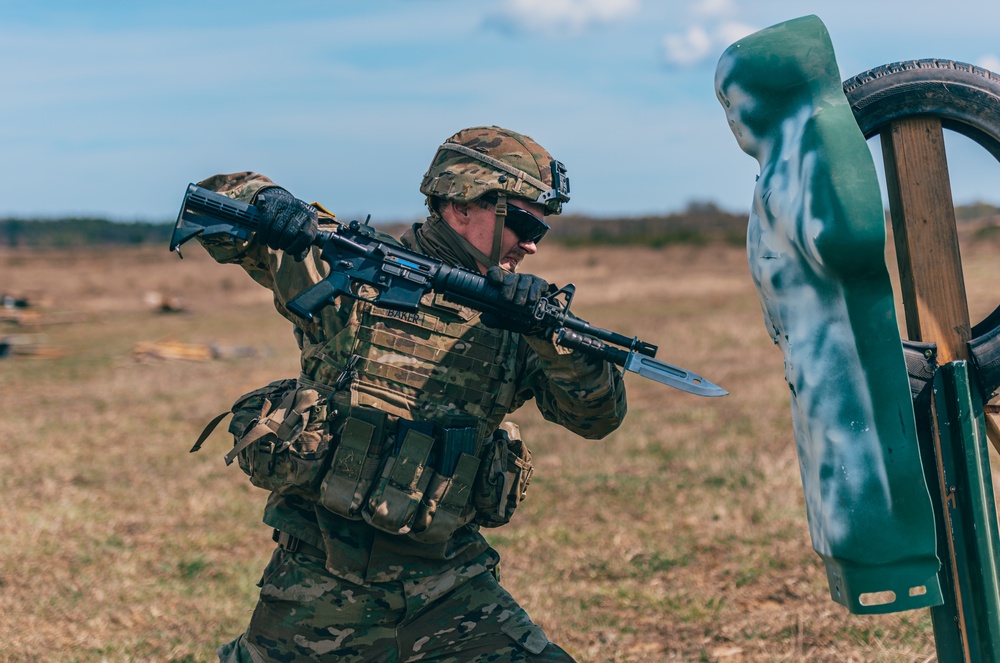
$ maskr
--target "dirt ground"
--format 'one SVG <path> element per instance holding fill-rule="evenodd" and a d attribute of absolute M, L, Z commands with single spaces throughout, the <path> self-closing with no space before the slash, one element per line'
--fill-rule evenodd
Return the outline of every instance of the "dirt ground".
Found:
<path fill-rule="evenodd" d="M 0 661 L 209 661 L 215 647 L 243 630 L 256 599 L 256 583 L 273 544 L 259 517 L 265 495 L 221 459 L 232 441 L 220 430 L 194 455 L 187 451 L 207 421 L 247 390 L 299 372 L 291 326 L 274 312 L 268 294 L 236 267 L 216 265 L 192 243 L 181 262 L 162 247 L 0 253 L 0 293 L 20 293 L 34 304 L 25 310 L 0 309 L 0 336 L 16 337 L 15 353 L 0 360 L 0 520 Z M 536 471 L 527 497 L 511 524 L 487 534 L 503 557 L 504 584 L 554 640 L 583 662 L 698 661 L 929 661 L 937 658 L 927 609 L 877 616 L 855 616 L 831 600 L 823 565 L 810 544 L 780 352 L 770 343 L 740 246 L 710 245 L 571 250 L 549 245 L 535 259 L 531 269 L 554 283 L 576 283 L 575 312 L 592 323 L 659 344 L 659 358 L 702 374 L 732 392 L 723 399 L 701 399 L 629 374 L 629 415 L 622 428 L 601 441 L 586 441 L 543 421 L 530 404 L 513 414 L 536 458 Z M 978 321 L 999 303 L 993 293 L 998 244 L 986 242 L 963 248 L 972 319 Z M 157 358 L 139 344 L 175 342 L 173 358 Z"/>

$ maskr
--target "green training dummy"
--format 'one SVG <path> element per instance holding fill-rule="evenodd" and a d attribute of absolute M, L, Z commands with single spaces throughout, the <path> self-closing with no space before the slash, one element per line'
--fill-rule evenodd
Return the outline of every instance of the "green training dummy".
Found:
<path fill-rule="evenodd" d="M 884 252 L 886 236 L 882 202 L 873 160 L 843 92 L 840 74 L 828 33 L 820 18 L 808 16 L 766 28 L 731 45 L 720 58 L 714 83 L 739 146 L 761 164 L 748 225 L 747 247 L 749 264 L 769 332 L 784 354 L 793 423 L 812 543 L 826 565 L 832 598 L 856 613 L 890 612 L 941 604 L 933 511 L 920 462 L 913 409 Z"/>

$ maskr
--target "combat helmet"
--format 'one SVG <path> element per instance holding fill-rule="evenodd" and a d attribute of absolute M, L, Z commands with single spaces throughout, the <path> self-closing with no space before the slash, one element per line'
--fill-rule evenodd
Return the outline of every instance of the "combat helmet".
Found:
<path fill-rule="evenodd" d="M 460 130 L 440 145 L 421 183 L 420 190 L 430 199 L 434 197 L 458 203 L 470 203 L 490 194 L 497 195 L 496 220 L 493 248 L 492 265 L 499 261 L 500 239 L 507 211 L 506 202 L 508 198 L 519 198 L 542 204 L 546 215 L 561 213 L 563 203 L 569 201 L 569 179 L 562 163 L 553 159 L 549 152 L 528 136 L 496 126 L 481 126 Z"/>

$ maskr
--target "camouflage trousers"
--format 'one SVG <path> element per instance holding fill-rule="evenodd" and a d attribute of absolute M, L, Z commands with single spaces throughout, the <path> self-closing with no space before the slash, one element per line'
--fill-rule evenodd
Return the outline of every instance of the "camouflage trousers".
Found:
<path fill-rule="evenodd" d="M 322 559 L 300 552 L 288 552 L 279 547 L 275 551 L 263 575 L 259 600 L 247 630 L 235 640 L 219 648 L 218 653 L 222 663 L 250 663 L 308 661 L 403 663 L 411 662 L 432 663 L 543 662 L 571 663 L 574 659 L 548 639 L 490 572 L 497 562 L 497 554 L 491 549 L 474 561 L 438 575 L 413 580 L 357 585 L 327 573 Z"/>

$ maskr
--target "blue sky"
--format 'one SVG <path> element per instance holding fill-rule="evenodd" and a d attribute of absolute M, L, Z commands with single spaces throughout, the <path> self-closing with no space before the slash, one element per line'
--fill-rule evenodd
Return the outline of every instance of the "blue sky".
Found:
<path fill-rule="evenodd" d="M 748 209 L 758 165 L 737 147 L 713 91 L 714 66 L 725 47 L 748 32 L 806 14 L 816 13 L 829 28 L 844 78 L 889 62 L 928 57 L 966 61 L 1000 71 L 1000 1 L 980 0 L 886 2 L 783 0 L 523 0 L 368 0 L 364 2 L 305 0 L 178 0 L 155 2 L 42 0 L 38 2 L 0 0 L 0 216 L 50 217 L 77 214 L 159 221 L 174 217 L 186 184 L 218 172 L 254 170 L 268 175 L 303 199 L 318 200 L 347 218 L 371 213 L 375 220 L 410 220 L 423 214 L 419 181 L 437 145 L 458 128 L 495 123 L 533 136 L 568 166 L 574 192 L 568 210 L 605 216 L 671 212 L 693 201 L 713 201 L 736 212 Z M 1000 202 L 1000 165 L 965 138 L 948 136 L 955 202 Z"/>

